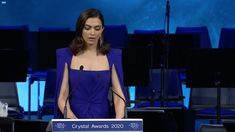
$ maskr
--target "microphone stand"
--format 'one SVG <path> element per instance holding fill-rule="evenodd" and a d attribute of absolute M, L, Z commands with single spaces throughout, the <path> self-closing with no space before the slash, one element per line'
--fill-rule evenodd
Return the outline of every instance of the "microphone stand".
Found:
<path fill-rule="evenodd" d="M 73 91 L 74 93 L 73 88 L 71 91 L 69 87 L 69 93 L 66 99 L 64 107 L 64 119 L 68 119 L 67 114 L 67 104 L 72 93 Z M 81 72 L 84 68 L 84 67 L 82 64 L 79 68 L 80 71 L 81 69 Z"/>
<path fill-rule="evenodd" d="M 67 104 L 69 96 L 66 98 L 64 109 L 64 119 L 67 119 Z"/>
<path fill-rule="evenodd" d="M 168 0 L 166 2 L 166 30 L 165 28 L 166 32 L 164 35 L 164 46 L 163 51 L 164 49 L 163 56 L 163 64 L 161 72 L 161 88 L 160 93 L 161 91 L 160 96 L 161 105 L 162 107 L 166 106 L 164 104 L 165 96 L 164 91 L 167 86 L 167 84 L 166 73 L 168 69 L 168 65 L 169 61 L 168 63 L 169 47 L 169 32 L 170 16 L 170 1 Z M 166 91 L 167 95 L 167 106 L 168 104 L 168 91 Z"/>
<path fill-rule="evenodd" d="M 124 117 L 122 118 L 127 118 L 128 117 L 127 114 L 127 105 L 126 100 L 114 91 L 112 89 L 112 92 L 120 98 L 121 98 L 124 103 Z"/>
<path fill-rule="evenodd" d="M 169 35 L 169 31 L 170 17 L 170 0 L 167 0 L 166 10 L 166 14 L 167 26 L 167 35 Z"/>

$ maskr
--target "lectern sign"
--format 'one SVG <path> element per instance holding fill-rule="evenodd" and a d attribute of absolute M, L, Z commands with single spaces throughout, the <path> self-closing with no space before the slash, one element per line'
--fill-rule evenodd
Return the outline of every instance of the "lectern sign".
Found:
<path fill-rule="evenodd" d="M 141 119 L 52 119 L 52 131 L 55 132 L 62 132 L 60 131 L 73 132 L 79 131 L 85 132 L 89 131 L 90 132 L 97 132 L 95 131 L 103 132 L 107 132 L 105 131 L 112 132 L 143 132 L 143 120 Z"/>

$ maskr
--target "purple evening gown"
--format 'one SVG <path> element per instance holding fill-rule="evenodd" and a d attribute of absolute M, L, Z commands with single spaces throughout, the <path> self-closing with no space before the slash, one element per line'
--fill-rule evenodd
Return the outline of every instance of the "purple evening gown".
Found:
<path fill-rule="evenodd" d="M 107 55 L 108 61 L 110 68 L 109 70 L 93 71 L 79 70 L 71 69 L 70 67 L 72 56 L 72 51 L 68 48 L 61 48 L 56 50 L 57 62 L 57 86 L 55 101 L 54 118 L 63 118 L 63 114 L 59 109 L 57 105 L 58 99 L 63 78 L 64 68 L 65 63 L 69 64 L 68 65 L 69 71 L 69 79 L 70 93 L 71 91 L 69 102 L 70 100 L 70 106 L 75 115 L 79 118 L 114 118 L 115 113 L 113 108 L 110 109 L 108 98 L 108 94 L 111 83 L 111 69 L 114 64 L 117 74 L 121 87 L 121 89 L 125 97 L 126 101 L 128 101 L 127 97 L 127 93 L 125 88 L 123 79 L 122 60 L 122 51 L 119 49 L 111 49 Z"/>
<path fill-rule="evenodd" d="M 69 71 L 70 83 L 69 81 L 70 86 L 71 90 L 70 88 L 71 93 L 70 100 L 71 108 L 75 115 L 79 118 L 110 118 L 109 106 L 108 95 L 110 79 L 110 72 L 109 70 L 97 71 L 90 71 L 80 70 L 70 69 Z"/>

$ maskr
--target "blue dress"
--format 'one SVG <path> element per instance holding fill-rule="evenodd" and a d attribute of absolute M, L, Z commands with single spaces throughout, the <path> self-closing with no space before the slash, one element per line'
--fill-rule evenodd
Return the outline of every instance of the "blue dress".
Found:
<path fill-rule="evenodd" d="M 69 74 L 69 87 L 71 92 L 69 102 L 70 100 L 70 105 L 71 109 L 75 115 L 79 118 L 111 118 L 112 114 L 110 112 L 110 108 L 108 99 L 108 95 L 109 89 L 111 85 L 111 70 L 113 64 L 115 67 L 121 87 L 126 100 L 127 100 L 127 94 L 123 82 L 123 74 L 122 67 L 121 50 L 117 49 L 111 49 L 107 55 L 108 60 L 110 68 L 109 70 L 93 71 L 81 70 L 71 69 L 70 66 L 72 58 L 72 51 L 68 48 L 62 48 L 57 50 L 57 85 L 55 109 L 54 114 L 54 118 L 62 118 L 63 116 L 58 107 L 57 103 L 62 82 L 63 79 L 64 65 L 66 62 L 68 64 Z"/>
<path fill-rule="evenodd" d="M 107 98 L 108 97 L 108 93 L 110 80 L 110 72 L 109 70 L 101 71 L 90 71 L 78 70 L 70 69 L 69 75 L 70 79 L 70 91 L 72 91 L 70 100 L 71 108 L 71 109 L 77 117 L 82 118 L 108 118 L 110 117 L 109 106 L 109 102 Z"/>

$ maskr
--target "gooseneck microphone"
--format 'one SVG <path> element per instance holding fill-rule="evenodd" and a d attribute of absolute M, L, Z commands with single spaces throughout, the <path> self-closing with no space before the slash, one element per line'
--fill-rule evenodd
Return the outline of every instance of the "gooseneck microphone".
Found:
<path fill-rule="evenodd" d="M 127 114 L 126 105 L 126 100 L 114 91 L 112 90 L 113 93 L 123 100 L 124 104 L 124 118 L 127 118 Z"/>
<path fill-rule="evenodd" d="M 79 70 L 83 70 L 84 68 L 84 66 L 82 64 L 79 68 Z"/>
<path fill-rule="evenodd" d="M 67 114 L 67 106 L 68 100 L 70 97 L 72 93 L 72 89 L 71 92 L 69 89 L 69 94 L 66 99 L 64 107 L 64 119 L 68 119 Z M 84 66 L 82 64 L 79 68 L 80 71 L 81 69 L 81 72 L 84 68 Z"/>

